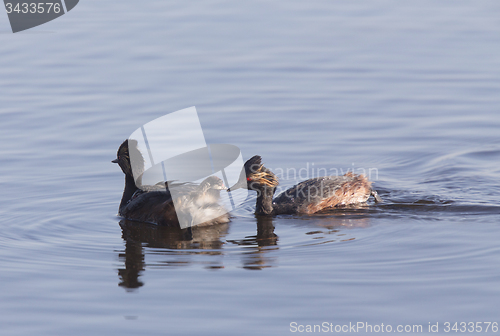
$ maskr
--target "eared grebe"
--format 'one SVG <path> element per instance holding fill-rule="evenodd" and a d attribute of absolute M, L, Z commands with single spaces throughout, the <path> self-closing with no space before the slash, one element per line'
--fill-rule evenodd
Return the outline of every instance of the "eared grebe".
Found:
<path fill-rule="evenodd" d="M 357 175 L 350 172 L 342 176 L 329 176 L 313 178 L 299 183 L 280 194 L 273 201 L 273 196 L 278 185 L 278 180 L 275 174 L 263 166 L 260 156 L 254 156 L 245 163 L 240 179 L 229 191 L 241 188 L 257 191 L 256 214 L 261 215 L 296 214 L 312 214 L 324 210 L 349 205 L 365 203 L 372 194 L 378 203 L 381 199 L 375 191 L 371 189 L 371 182 L 363 175 Z"/>
<path fill-rule="evenodd" d="M 137 180 L 141 188 L 138 188 L 134 179 L 130 156 L 131 152 L 137 151 L 140 156 L 136 140 L 125 140 L 119 147 L 116 158 L 112 163 L 118 163 L 125 176 L 125 185 L 119 208 L 119 215 L 126 219 L 168 226 L 179 226 L 179 216 L 186 216 L 191 224 L 208 225 L 229 222 L 229 217 L 224 207 L 219 204 L 220 190 L 225 190 L 222 180 L 215 176 L 207 177 L 200 185 L 181 183 L 174 183 L 160 182 L 153 186 L 142 185 L 140 176 Z M 171 189 L 175 187 L 175 201 L 171 193 Z M 139 172 L 143 171 L 143 167 L 136 167 Z"/>

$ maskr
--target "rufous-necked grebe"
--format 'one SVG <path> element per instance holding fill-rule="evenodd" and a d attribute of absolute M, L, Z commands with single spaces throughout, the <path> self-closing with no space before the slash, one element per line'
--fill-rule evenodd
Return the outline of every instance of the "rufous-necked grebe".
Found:
<path fill-rule="evenodd" d="M 365 203 L 372 194 L 377 202 L 383 201 L 371 187 L 371 182 L 363 175 L 357 175 L 350 172 L 342 176 L 329 176 L 313 178 L 299 183 L 280 194 L 273 201 L 273 196 L 279 183 L 275 174 L 262 165 L 261 156 L 253 156 L 244 165 L 240 180 L 227 191 L 231 191 L 240 188 L 257 191 L 256 214 L 261 215 L 296 214 L 313 214 L 320 211 L 350 205 Z"/>
<path fill-rule="evenodd" d="M 118 164 L 125 175 L 125 185 L 119 208 L 119 215 L 127 219 L 167 226 L 179 226 L 178 215 L 189 216 L 192 223 L 202 223 L 200 225 L 208 225 L 229 222 L 229 217 L 224 207 L 219 204 L 220 190 L 225 190 L 222 180 L 215 176 L 211 176 L 202 181 L 201 185 L 189 184 L 177 184 L 162 182 L 152 186 L 142 186 L 138 188 L 134 179 L 130 156 L 130 151 L 138 151 L 136 140 L 125 140 L 120 146 L 117 153 L 117 158 L 111 162 Z M 169 188 L 176 188 L 175 201 Z M 140 166 L 138 171 L 142 171 Z"/>

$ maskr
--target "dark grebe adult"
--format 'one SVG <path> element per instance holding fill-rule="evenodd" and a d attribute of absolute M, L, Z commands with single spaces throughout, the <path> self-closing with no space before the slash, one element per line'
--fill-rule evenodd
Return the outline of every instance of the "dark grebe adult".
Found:
<path fill-rule="evenodd" d="M 180 184 L 173 187 L 180 188 L 176 193 L 175 201 L 166 183 L 161 182 L 152 186 L 142 186 L 138 188 L 134 179 L 130 157 L 130 153 L 134 151 L 139 152 L 136 140 L 125 140 L 120 146 L 117 152 L 117 158 L 111 162 L 118 164 L 125 175 L 125 185 L 118 213 L 121 217 L 132 220 L 168 226 L 179 226 L 178 214 L 184 216 L 188 216 L 192 223 L 202 223 L 200 225 L 209 225 L 229 222 L 229 217 L 224 207 L 219 204 L 220 190 L 225 190 L 222 180 L 215 176 L 207 177 L 200 185 Z M 140 166 L 138 171 L 143 171 Z"/>
<path fill-rule="evenodd" d="M 367 201 L 372 194 L 377 202 L 382 201 L 376 192 L 371 189 L 371 182 L 363 175 L 357 175 L 350 172 L 342 176 L 329 176 L 313 178 L 299 183 L 280 194 L 273 201 L 273 196 L 279 183 L 275 174 L 263 166 L 261 156 L 254 156 L 245 163 L 240 179 L 229 191 L 241 188 L 257 191 L 257 197 L 255 215 L 301 214 L 312 214 L 322 210 L 363 203 Z"/>

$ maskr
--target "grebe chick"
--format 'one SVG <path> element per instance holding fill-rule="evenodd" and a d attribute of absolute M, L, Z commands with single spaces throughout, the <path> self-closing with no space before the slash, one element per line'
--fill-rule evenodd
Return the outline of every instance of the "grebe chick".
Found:
<path fill-rule="evenodd" d="M 137 151 L 136 155 L 141 155 L 139 151 L 135 140 L 125 140 L 119 147 L 116 158 L 112 163 L 118 163 L 125 176 L 125 185 L 118 214 L 126 219 L 157 224 L 167 226 L 179 226 L 179 221 L 176 210 L 181 214 L 187 214 L 200 225 L 208 225 L 228 222 L 230 217 L 224 213 L 225 209 L 217 203 L 221 190 L 225 188 L 221 180 L 214 176 L 208 177 L 199 185 L 181 183 L 177 184 L 169 183 L 170 189 L 175 188 L 176 203 L 174 207 L 174 199 L 166 183 L 162 182 L 152 186 L 142 186 L 138 188 L 134 179 L 130 158 L 131 152 Z M 142 171 L 144 167 L 137 167 L 138 171 Z M 216 219 L 213 214 L 220 214 Z"/>
<path fill-rule="evenodd" d="M 245 163 L 240 179 L 229 191 L 241 188 L 257 191 L 256 209 L 254 214 L 261 215 L 298 214 L 312 214 L 324 210 L 350 205 L 364 203 L 373 195 L 377 203 L 382 201 L 376 192 L 371 189 L 371 182 L 363 175 L 357 175 L 350 172 L 342 176 L 329 176 L 313 178 L 299 183 L 280 194 L 273 201 L 273 196 L 279 183 L 275 174 L 263 166 L 261 156 L 254 156 Z"/>
<path fill-rule="evenodd" d="M 196 205 L 200 206 L 204 206 L 208 204 L 218 204 L 220 200 L 220 190 L 227 190 L 222 180 L 216 176 L 209 176 L 204 180 L 200 183 L 199 187 L 195 191 L 190 194 L 191 198 Z"/>
<path fill-rule="evenodd" d="M 209 176 L 191 191 L 187 191 L 186 194 L 176 200 L 176 208 L 178 212 L 180 211 L 192 225 L 203 225 L 229 222 L 229 218 L 228 211 L 219 203 L 220 199 L 220 191 L 227 189 L 221 179 L 215 176 Z M 204 223 L 204 218 L 213 218 L 213 220 L 207 223 Z"/>

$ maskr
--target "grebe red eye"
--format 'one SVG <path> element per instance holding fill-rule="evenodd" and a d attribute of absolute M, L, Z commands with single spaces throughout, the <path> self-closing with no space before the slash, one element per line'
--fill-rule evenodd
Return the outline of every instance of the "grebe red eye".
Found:
<path fill-rule="evenodd" d="M 248 177 L 247 176 L 247 181 L 252 181 L 252 179 Z"/>

